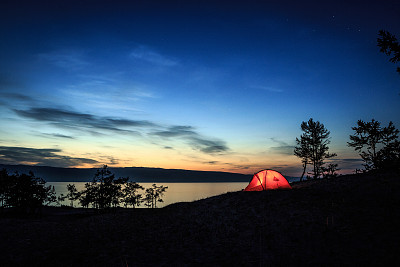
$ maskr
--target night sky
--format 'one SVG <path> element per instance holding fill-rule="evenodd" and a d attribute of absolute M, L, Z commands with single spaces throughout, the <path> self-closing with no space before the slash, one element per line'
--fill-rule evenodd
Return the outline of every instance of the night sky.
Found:
<path fill-rule="evenodd" d="M 346 145 L 356 121 L 376 119 L 386 126 L 390 120 L 400 129 L 400 77 L 394 64 L 377 47 L 378 30 L 385 29 L 400 38 L 400 1 L 292 1 L 1 1 L 0 7 L 0 164 L 32 164 L 63 167 L 135 166 L 225 171 L 251 173 L 264 168 L 276 169 L 287 175 L 301 175 L 301 161 L 293 155 L 295 139 L 301 135 L 300 123 L 312 117 L 324 124 L 331 133 L 330 151 L 339 154 L 335 161 L 345 173 L 361 166 L 360 156 Z"/>

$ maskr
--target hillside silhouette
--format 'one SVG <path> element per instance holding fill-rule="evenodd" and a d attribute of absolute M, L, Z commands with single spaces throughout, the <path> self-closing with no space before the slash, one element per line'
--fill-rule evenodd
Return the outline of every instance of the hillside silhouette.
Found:
<path fill-rule="evenodd" d="M 400 212 L 398 206 L 400 202 L 400 176 L 396 173 L 366 173 L 327 179 L 312 180 L 292 184 L 293 190 L 253 192 L 233 192 L 189 203 L 176 203 L 160 209 L 121 209 L 113 213 L 99 214 L 89 209 L 66 209 L 51 207 L 46 209 L 40 218 L 22 219 L 6 217 L 0 219 L 1 263 L 5 266 L 25 265 L 34 266 L 154 266 L 211 265 L 215 266 L 230 265 L 250 266 L 275 265 L 387 265 L 400 260 L 399 238 Z"/>
<path fill-rule="evenodd" d="M 110 167 L 109 169 L 114 173 L 116 177 L 128 177 L 132 180 L 138 182 L 248 182 L 252 177 L 252 175 L 248 175 L 236 173 L 212 171 L 200 171 L 177 169 L 149 168 L 147 167 L 132 167 L 116 168 Z M 27 173 L 30 171 L 34 172 L 36 176 L 43 178 L 47 182 L 86 182 L 90 180 L 98 168 L 64 168 L 44 166 L 16 165 L 10 165 L 0 164 L 0 169 L 6 168 L 10 173 L 17 171 L 20 173 Z"/>

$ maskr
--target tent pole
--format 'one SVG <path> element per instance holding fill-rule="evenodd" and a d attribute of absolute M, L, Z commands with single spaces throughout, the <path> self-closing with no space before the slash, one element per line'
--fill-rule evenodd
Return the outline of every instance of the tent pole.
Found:
<path fill-rule="evenodd" d="M 258 175 L 258 174 L 259 173 L 255 174 L 261 185 L 264 191 L 265 190 L 267 189 L 265 188 L 264 187 L 261 180 Z"/>

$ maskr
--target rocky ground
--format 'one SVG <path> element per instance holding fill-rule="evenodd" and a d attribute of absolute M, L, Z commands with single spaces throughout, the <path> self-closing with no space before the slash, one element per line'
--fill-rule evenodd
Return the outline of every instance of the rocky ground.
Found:
<path fill-rule="evenodd" d="M 396 174 L 361 174 L 344 176 L 327 180 L 308 181 L 294 184 L 292 190 L 259 192 L 233 192 L 189 203 L 177 203 L 161 209 L 123 209 L 107 214 L 98 214 L 92 210 L 55 208 L 46 208 L 40 217 L 20 218 L 8 215 L 0 216 L 0 266 L 7 266 L 203 266 L 207 265 L 218 266 L 307 265 L 386 265 L 400 260 L 399 230 L 400 220 L 400 176 Z"/>

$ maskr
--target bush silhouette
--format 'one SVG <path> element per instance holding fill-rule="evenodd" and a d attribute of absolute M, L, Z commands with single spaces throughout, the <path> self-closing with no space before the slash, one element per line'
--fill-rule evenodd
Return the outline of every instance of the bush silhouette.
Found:
<path fill-rule="evenodd" d="M 28 174 L 23 174 L 15 173 L 11 176 L 4 168 L 0 173 L 1 192 L 0 192 L 2 208 L 8 207 L 12 207 L 21 213 L 36 213 L 42 206 L 56 201 L 56 194 L 54 186 L 45 186 L 45 181 L 41 178 L 37 177 L 31 172 Z"/>

